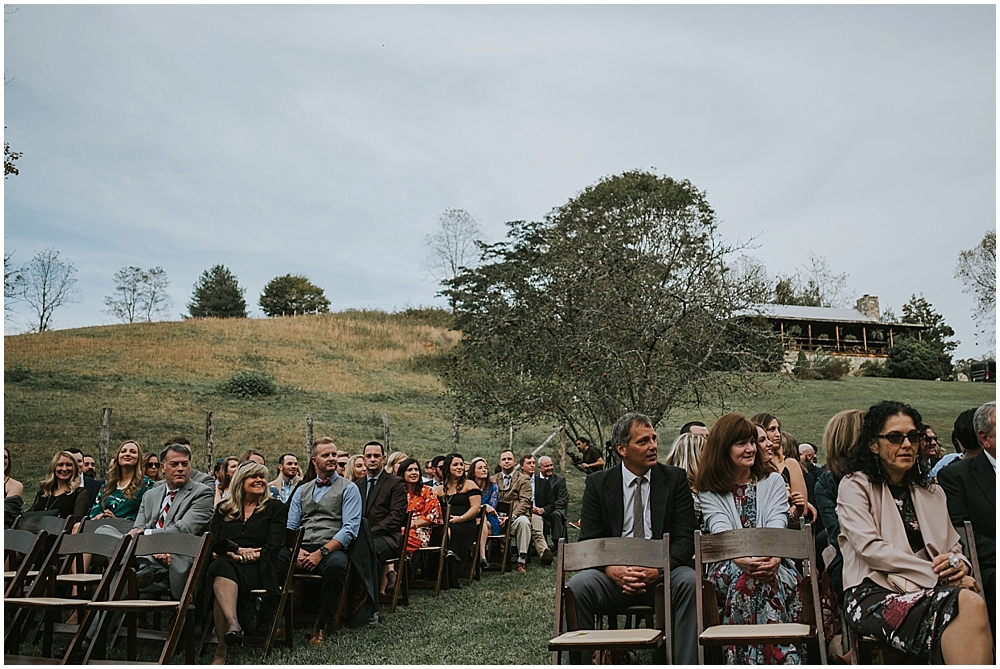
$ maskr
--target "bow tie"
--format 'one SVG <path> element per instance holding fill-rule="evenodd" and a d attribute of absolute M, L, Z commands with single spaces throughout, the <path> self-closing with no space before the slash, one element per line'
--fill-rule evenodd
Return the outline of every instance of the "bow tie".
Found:
<path fill-rule="evenodd" d="M 331 486 L 332 482 L 330 478 L 324 479 L 317 478 L 315 481 L 315 487 L 326 487 Z"/>

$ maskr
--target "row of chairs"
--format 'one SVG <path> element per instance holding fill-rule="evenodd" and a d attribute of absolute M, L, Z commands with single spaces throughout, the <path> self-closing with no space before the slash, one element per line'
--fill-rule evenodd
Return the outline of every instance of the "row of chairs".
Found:
<path fill-rule="evenodd" d="M 695 573 L 701 576 L 701 587 L 696 589 L 696 622 L 699 663 L 705 664 L 707 651 L 711 663 L 722 663 L 719 647 L 732 645 L 781 644 L 804 644 L 811 658 L 817 658 L 820 664 L 827 664 L 827 651 L 820 599 L 821 575 L 818 571 L 812 529 L 807 523 L 800 531 L 766 528 L 736 530 L 715 534 L 695 533 Z M 670 536 L 665 534 L 661 542 L 629 538 L 607 538 L 572 544 L 560 539 L 556 578 L 557 582 L 554 635 L 549 645 L 554 664 L 560 664 L 564 652 L 598 652 L 599 659 L 608 652 L 613 660 L 626 652 L 664 647 L 667 664 L 672 662 L 672 631 L 670 585 Z M 760 555 L 793 559 L 800 562 L 803 578 L 800 588 L 803 617 L 802 623 L 756 625 L 720 625 L 714 586 L 705 577 L 707 565 L 721 561 Z M 573 592 L 566 585 L 567 572 L 623 564 L 662 569 L 665 577 L 654 593 L 654 607 L 633 607 L 625 612 L 626 629 L 617 629 L 617 615 L 608 616 L 607 630 L 600 619 L 595 630 L 581 630 L 576 615 Z M 845 623 L 853 664 L 872 659 L 872 654 L 884 652 L 872 638 L 858 638 Z M 964 528 L 957 528 L 966 554 L 973 566 L 973 575 L 982 587 L 982 577 L 970 523 L 966 522 Z M 637 626 L 644 620 L 646 628 Z"/>

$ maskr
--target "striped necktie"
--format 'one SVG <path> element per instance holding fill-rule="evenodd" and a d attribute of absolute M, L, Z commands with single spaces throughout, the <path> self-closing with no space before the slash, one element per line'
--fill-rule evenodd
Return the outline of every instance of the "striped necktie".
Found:
<path fill-rule="evenodd" d="M 164 506 L 159 517 L 156 525 L 157 529 L 163 529 L 169 510 L 177 492 L 177 490 L 169 491 L 169 496 L 166 498 Z"/>

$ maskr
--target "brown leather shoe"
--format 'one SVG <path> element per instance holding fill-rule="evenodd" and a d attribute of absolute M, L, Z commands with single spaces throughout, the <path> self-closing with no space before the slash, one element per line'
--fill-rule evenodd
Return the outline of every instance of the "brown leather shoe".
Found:
<path fill-rule="evenodd" d="M 525 563 L 521 562 L 518 562 L 516 568 L 516 572 L 519 573 L 526 573 L 526 570 Z"/>
<path fill-rule="evenodd" d="M 317 646 L 323 644 L 325 640 L 325 633 L 322 629 L 314 629 L 308 640 L 308 644 Z"/>
<path fill-rule="evenodd" d="M 551 565 L 553 561 L 553 555 L 551 549 L 547 548 L 543 551 L 541 557 L 541 565 L 546 566 Z"/>

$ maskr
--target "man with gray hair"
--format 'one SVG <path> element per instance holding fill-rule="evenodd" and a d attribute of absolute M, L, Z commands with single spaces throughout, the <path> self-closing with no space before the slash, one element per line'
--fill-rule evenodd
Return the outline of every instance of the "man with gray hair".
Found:
<path fill-rule="evenodd" d="M 670 535 L 671 594 L 674 626 L 674 662 L 681 664 L 697 664 L 697 645 L 695 616 L 695 574 L 693 568 L 695 513 L 686 474 L 682 469 L 658 463 L 657 433 L 648 417 L 639 413 L 628 413 L 620 418 L 612 428 L 611 442 L 622 460 L 618 466 L 597 472 L 588 477 L 582 500 L 580 541 L 609 537 L 633 537 L 659 541 L 665 533 Z M 567 584 L 575 596 L 578 623 L 581 629 L 594 629 L 596 614 L 617 614 L 634 605 L 653 605 L 653 591 L 663 578 L 659 570 L 627 565 L 613 565 L 577 573 Z M 654 657 L 654 663 L 662 663 L 666 656 L 661 648 Z"/>
<path fill-rule="evenodd" d="M 996 401 L 984 404 L 977 409 L 973 418 L 973 425 L 982 453 L 969 459 L 963 459 L 941 470 L 938 474 L 938 482 L 946 492 L 949 514 L 954 525 L 962 526 L 965 521 L 971 521 L 982 573 L 989 616 L 994 637 L 996 632 L 995 607 L 996 474 Z"/>
<path fill-rule="evenodd" d="M 566 519 L 566 510 L 568 506 L 568 492 L 565 477 L 554 472 L 554 464 L 551 457 L 544 455 L 538 459 L 539 479 L 550 483 L 551 497 L 540 498 L 536 495 L 536 508 L 532 511 L 541 517 L 543 522 L 543 532 L 551 537 L 554 546 L 558 546 L 558 541 L 564 534 Z"/>

